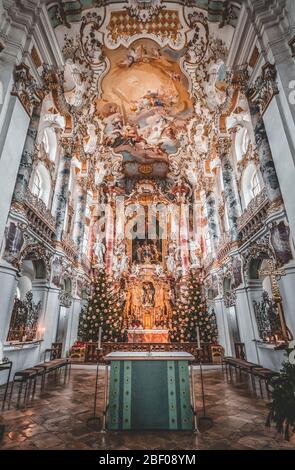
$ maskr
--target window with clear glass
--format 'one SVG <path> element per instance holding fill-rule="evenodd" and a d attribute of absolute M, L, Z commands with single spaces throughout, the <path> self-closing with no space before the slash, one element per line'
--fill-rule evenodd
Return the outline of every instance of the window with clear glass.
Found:
<path fill-rule="evenodd" d="M 38 172 L 36 172 L 34 178 L 33 182 L 33 186 L 32 190 L 33 194 L 39 198 L 40 198 L 42 190 L 41 178 Z"/>
<path fill-rule="evenodd" d="M 252 197 L 253 197 L 257 196 L 260 192 L 261 190 L 259 178 L 257 172 L 257 171 L 253 174 L 251 182 L 251 189 Z"/>
<path fill-rule="evenodd" d="M 206 248 L 208 254 L 210 254 L 212 250 L 211 243 L 211 237 L 209 231 L 208 231 L 205 236 Z"/>

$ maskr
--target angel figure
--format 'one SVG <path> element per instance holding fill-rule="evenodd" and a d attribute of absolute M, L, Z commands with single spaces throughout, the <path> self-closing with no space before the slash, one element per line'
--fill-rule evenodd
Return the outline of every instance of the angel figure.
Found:
<path fill-rule="evenodd" d="M 128 267 L 128 265 L 129 257 L 125 254 L 127 253 L 124 253 L 121 258 L 120 267 L 120 272 L 123 273 L 125 272 Z"/>
<path fill-rule="evenodd" d="M 140 268 L 137 264 L 133 264 L 135 265 L 132 265 L 131 271 L 132 275 L 139 276 L 140 272 Z"/>
<path fill-rule="evenodd" d="M 168 272 L 170 273 L 174 273 L 176 265 L 175 264 L 175 260 L 173 255 L 169 254 L 166 258 L 166 263 Z"/>
<path fill-rule="evenodd" d="M 159 264 L 158 263 L 155 267 L 155 273 L 157 276 L 161 276 L 163 273 L 163 269 L 161 265 Z"/>
<path fill-rule="evenodd" d="M 97 258 L 98 265 L 103 265 L 104 261 L 104 256 L 106 249 L 104 243 L 98 238 L 94 246 L 94 252 Z"/>
<path fill-rule="evenodd" d="M 199 262 L 196 253 L 198 247 L 196 243 L 192 238 L 189 243 L 190 258 L 192 266 L 195 266 L 199 264 Z"/>

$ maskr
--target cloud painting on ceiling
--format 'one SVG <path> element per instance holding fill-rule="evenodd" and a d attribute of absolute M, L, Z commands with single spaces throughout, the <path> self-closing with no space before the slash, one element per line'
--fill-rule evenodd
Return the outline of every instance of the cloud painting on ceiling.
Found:
<path fill-rule="evenodd" d="M 140 163 L 167 162 L 170 154 L 176 153 L 179 147 L 185 145 L 186 126 L 193 114 L 193 106 L 189 96 L 187 79 L 182 73 L 178 64 L 181 53 L 173 51 L 168 48 L 161 49 L 153 40 L 142 39 L 135 42 L 128 49 L 121 47 L 115 50 L 104 49 L 111 65 L 110 70 L 102 82 L 102 97 L 96 101 L 97 116 L 103 121 L 105 140 L 105 145 L 111 146 L 116 153 L 122 153 L 125 162 L 134 161 Z"/>

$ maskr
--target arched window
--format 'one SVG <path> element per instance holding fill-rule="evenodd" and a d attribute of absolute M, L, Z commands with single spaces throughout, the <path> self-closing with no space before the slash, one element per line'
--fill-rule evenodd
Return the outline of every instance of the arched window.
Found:
<path fill-rule="evenodd" d="M 41 163 L 36 169 L 33 175 L 31 186 L 31 190 L 33 194 L 44 202 L 48 206 L 50 198 L 51 190 L 51 177 L 49 172 L 46 167 Z"/>
<path fill-rule="evenodd" d="M 211 254 L 212 253 L 211 236 L 209 230 L 207 230 L 205 234 L 205 238 L 206 248 L 207 254 Z"/>
<path fill-rule="evenodd" d="M 250 163 L 245 170 L 242 176 L 242 196 L 244 208 L 246 208 L 252 199 L 258 195 L 262 191 L 262 186 L 260 176 L 257 168 L 254 163 Z"/>
<path fill-rule="evenodd" d="M 260 193 L 261 189 L 261 187 L 258 174 L 257 171 L 255 171 L 252 177 L 251 182 L 251 192 L 253 197 Z"/>
<path fill-rule="evenodd" d="M 82 248 L 83 254 L 87 255 L 88 251 L 89 232 L 89 226 L 85 225 L 83 241 L 83 246 Z"/>
<path fill-rule="evenodd" d="M 55 129 L 50 127 L 45 127 L 42 141 L 44 149 L 49 158 L 52 162 L 55 162 L 57 154 L 57 150 L 58 148 L 56 134 Z"/>
<path fill-rule="evenodd" d="M 243 127 L 241 127 L 236 134 L 235 141 L 235 149 L 236 153 L 237 161 L 240 161 L 244 156 L 247 153 L 250 142 L 250 139 L 249 134 L 247 128 Z"/>
<path fill-rule="evenodd" d="M 38 171 L 36 171 L 34 176 L 32 192 L 33 192 L 33 194 L 39 198 L 40 198 L 41 194 L 42 187 L 41 186 L 41 179 L 40 175 Z"/>

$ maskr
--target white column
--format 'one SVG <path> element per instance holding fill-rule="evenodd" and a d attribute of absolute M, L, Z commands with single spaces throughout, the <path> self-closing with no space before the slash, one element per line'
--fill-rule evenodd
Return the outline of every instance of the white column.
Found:
<path fill-rule="evenodd" d="M 248 361 L 255 363 L 260 364 L 259 350 L 255 341 L 252 340 L 259 338 L 256 320 L 255 317 L 253 305 L 253 300 L 260 301 L 261 293 L 261 280 L 249 280 L 247 288 L 243 287 L 236 289 L 236 310 L 239 327 L 241 342 L 245 344 L 246 356 Z"/>
<path fill-rule="evenodd" d="M 112 271 L 113 254 L 114 242 L 114 216 L 113 209 L 110 202 L 106 206 L 106 259 L 105 257 L 106 263 L 106 268 L 107 272 L 111 273 Z"/>
<path fill-rule="evenodd" d="M 66 342 L 65 340 L 64 350 L 65 354 L 68 354 L 70 349 L 77 339 L 79 322 L 81 310 L 81 300 L 77 298 L 74 298 L 71 306 L 69 310 L 68 325 L 67 329 Z"/>
<path fill-rule="evenodd" d="M 222 298 L 214 300 L 214 309 L 216 316 L 218 331 L 218 337 L 220 345 L 223 346 L 225 352 L 225 356 L 233 356 L 235 351 L 232 351 L 230 339 L 228 323 L 224 304 Z"/>
<path fill-rule="evenodd" d="M 189 206 L 184 202 L 182 202 L 180 208 L 180 250 L 181 256 L 182 266 L 184 273 L 187 273 L 189 266 L 189 248 L 188 244 L 189 240 L 189 226 L 188 228 L 189 220 Z"/>
<path fill-rule="evenodd" d="M 119 241 L 124 239 L 125 237 L 125 214 L 124 197 L 119 197 L 117 198 L 116 199 L 116 211 L 115 215 L 116 219 L 116 240 Z"/>
<path fill-rule="evenodd" d="M 227 155 L 223 155 L 221 159 L 222 171 L 223 180 L 224 186 L 224 194 L 227 210 L 228 216 L 231 235 L 233 240 L 238 240 L 238 232 L 237 223 L 239 215 L 239 203 L 237 193 L 235 178 L 233 168 L 229 158 Z"/>
<path fill-rule="evenodd" d="M 33 282 L 34 303 L 40 300 L 42 304 L 41 310 L 41 314 L 39 318 L 38 327 L 44 328 L 44 340 L 42 343 L 40 351 L 41 355 L 41 361 L 45 357 L 42 355 L 46 349 L 50 348 L 53 342 L 55 342 L 56 333 L 58 321 L 59 309 L 59 289 L 48 284 L 48 282 L 43 280 L 38 280 Z"/>
<path fill-rule="evenodd" d="M 73 239 L 78 248 L 79 252 L 79 256 L 81 257 L 83 249 L 83 244 L 85 225 L 86 206 L 87 198 L 87 189 L 77 182 L 77 197 L 75 215 L 74 222 L 73 235 Z"/>
<path fill-rule="evenodd" d="M 175 236 L 175 240 L 178 246 L 179 242 L 179 237 L 180 217 L 180 209 L 178 205 L 176 204 L 171 204 L 169 207 L 170 215 L 170 219 L 171 235 Z"/>
<path fill-rule="evenodd" d="M 215 254 L 216 250 L 216 246 L 220 235 L 219 224 L 217 210 L 217 206 L 215 198 L 213 192 L 209 192 L 206 196 L 206 204 L 208 223 L 209 231 L 213 247 L 213 254 Z"/>
<path fill-rule="evenodd" d="M 0 316 L 0 340 L 3 344 L 6 341 L 9 328 L 12 310 L 15 297 L 18 280 L 17 279 L 17 269 L 11 265 L 2 260 L 0 264 L 0 297 L 1 301 Z"/>
<path fill-rule="evenodd" d="M 295 338 L 295 288 L 294 289 L 295 283 L 295 262 L 293 261 L 284 267 L 286 275 L 282 277 L 279 283 L 280 292 L 282 297 L 283 306 L 286 323 L 288 327 L 291 331 Z"/>
<path fill-rule="evenodd" d="M 19 202 L 22 202 L 26 196 L 27 191 L 33 168 L 33 161 L 37 137 L 38 130 L 40 121 L 40 117 L 42 105 L 42 101 L 40 99 L 35 105 L 33 109 L 32 117 L 31 117 L 27 134 L 25 141 L 18 173 L 15 187 L 14 192 L 13 199 Z"/>
<path fill-rule="evenodd" d="M 8 108 L 5 117 L 5 122 L 0 133 L 0 185 L 1 189 L 0 208 L 0 245 L 2 241 L 6 223 L 11 204 L 13 194 L 24 145 L 30 120 L 29 116 L 16 96 L 11 96 L 9 102 Z"/>
<path fill-rule="evenodd" d="M 278 97 L 273 98 L 266 111 L 263 118 L 273 159 L 275 166 L 286 211 L 293 239 L 295 241 L 295 221 L 294 198 L 295 165 L 294 163 L 295 147 L 291 143 L 290 129 L 279 104 Z"/>
<path fill-rule="evenodd" d="M 55 195 L 54 206 L 56 221 L 56 240 L 61 242 L 62 238 L 68 200 L 71 167 L 74 142 L 71 138 L 61 138 L 62 155 L 60 160 L 58 173 L 55 190 Z"/>

